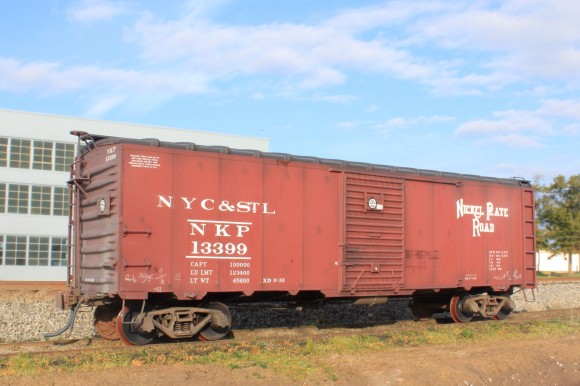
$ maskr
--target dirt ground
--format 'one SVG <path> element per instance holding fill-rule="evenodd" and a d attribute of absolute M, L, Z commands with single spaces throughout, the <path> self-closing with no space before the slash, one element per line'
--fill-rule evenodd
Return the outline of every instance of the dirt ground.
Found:
<path fill-rule="evenodd" d="M 549 337 L 523 341 L 519 340 L 480 343 L 470 346 L 455 344 L 402 349 L 386 352 L 361 355 L 332 355 L 321 360 L 333 377 L 321 373 L 306 381 L 297 382 L 266 369 L 255 367 L 240 369 L 230 369 L 215 365 L 191 365 L 118 368 L 110 370 L 87 373 L 66 373 L 2 378 L 2 384 L 7 385 L 145 385 L 160 383 L 165 384 L 220 385 L 371 385 L 580 385 L 580 333 L 566 338 Z"/>

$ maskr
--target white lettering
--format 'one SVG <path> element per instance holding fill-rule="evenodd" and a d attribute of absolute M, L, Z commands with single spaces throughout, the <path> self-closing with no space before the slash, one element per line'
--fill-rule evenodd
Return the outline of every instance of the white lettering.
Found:
<path fill-rule="evenodd" d="M 227 200 L 222 200 L 218 202 L 211 198 L 206 198 L 199 201 L 199 199 L 195 197 L 180 197 L 185 209 L 190 210 L 195 209 L 194 204 L 195 202 L 199 202 L 199 207 L 206 211 L 211 211 L 218 210 L 222 212 L 252 213 L 256 213 L 272 215 L 276 214 L 276 210 L 271 210 L 269 207 L 269 203 L 242 201 L 231 203 Z M 172 196 L 166 196 L 158 195 L 158 207 L 163 207 L 172 208 Z M 462 211 L 461 215 L 470 213 L 469 210 L 475 210 L 469 206 L 461 207 L 458 200 L 458 217 L 460 216 L 459 211 Z"/>
<path fill-rule="evenodd" d="M 508 214 L 508 208 L 494 207 L 493 203 L 489 202 L 486 205 L 487 209 L 486 214 L 487 212 L 487 220 L 489 221 L 491 216 L 492 217 L 509 217 Z"/>
<path fill-rule="evenodd" d="M 162 203 L 163 204 L 168 207 L 171 208 L 172 204 L 172 196 L 169 196 L 168 199 L 160 195 L 158 196 L 159 198 L 158 207 L 162 207 Z"/>
<path fill-rule="evenodd" d="M 465 205 L 462 198 L 461 200 L 457 200 L 456 204 L 457 214 L 457 218 L 463 217 L 463 216 L 467 214 L 472 215 L 476 218 L 480 218 L 483 214 L 483 210 L 481 206 L 469 205 Z"/>
<path fill-rule="evenodd" d="M 191 198 L 193 199 L 189 200 L 185 197 L 181 197 L 181 198 L 185 203 L 186 205 L 186 209 L 191 209 L 191 204 L 197 199 L 195 198 Z"/>
<path fill-rule="evenodd" d="M 251 208 L 250 203 L 246 202 L 238 202 L 237 205 L 237 211 L 240 213 L 247 213 L 251 211 Z"/>
<path fill-rule="evenodd" d="M 493 223 L 481 222 L 477 218 L 473 218 L 473 232 L 472 236 L 475 237 L 480 237 L 482 232 L 483 233 L 494 233 L 494 225 Z"/>
<path fill-rule="evenodd" d="M 237 237 L 244 237 L 244 233 L 248 232 L 251 229 L 247 226 L 243 225 L 237 225 L 238 232 L 237 233 Z"/>
<path fill-rule="evenodd" d="M 215 236 L 218 237 L 230 237 L 230 235 L 226 231 L 229 226 L 229 225 L 220 224 L 216 224 L 216 232 Z"/>
<path fill-rule="evenodd" d="M 456 201 L 456 215 L 458 219 L 467 215 L 473 216 L 472 227 L 472 237 L 481 237 L 482 233 L 495 233 L 495 224 L 490 221 L 492 217 L 508 217 L 508 208 L 501 207 L 497 207 L 490 201 L 485 204 L 485 213 L 482 206 L 465 204 L 463 198 Z M 485 222 L 481 221 L 480 218 L 485 214 Z"/>
<path fill-rule="evenodd" d="M 205 200 L 201 201 L 201 205 L 202 209 L 209 211 L 213 210 L 214 209 L 213 205 L 212 207 L 208 207 L 207 204 L 208 202 L 212 204 L 213 204 L 216 202 L 212 199 L 203 199 Z"/>
<path fill-rule="evenodd" d="M 190 235 L 196 236 L 194 235 L 196 235 L 195 231 L 197 230 L 198 231 L 200 235 L 205 235 L 205 229 L 206 225 L 205 223 L 201 223 L 191 222 L 191 225 L 192 227 Z"/>
<path fill-rule="evenodd" d="M 269 211 L 268 210 L 268 203 L 264 203 L 263 206 L 263 214 L 276 214 L 276 211 L 275 210 L 271 212 Z"/>

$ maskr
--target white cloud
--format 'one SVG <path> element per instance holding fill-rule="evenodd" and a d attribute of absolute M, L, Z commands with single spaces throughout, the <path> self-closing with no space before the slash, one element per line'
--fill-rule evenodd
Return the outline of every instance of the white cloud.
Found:
<path fill-rule="evenodd" d="M 365 110 L 366 113 L 371 113 L 376 111 L 379 110 L 379 106 L 375 104 L 371 104 L 373 105 L 368 106 Z"/>
<path fill-rule="evenodd" d="M 15 92 L 33 92 L 44 96 L 67 93 L 83 93 L 84 98 L 94 94 L 95 98 L 89 109 L 90 115 L 104 113 L 130 99 L 139 99 L 142 106 L 150 105 L 154 101 L 162 102 L 173 96 L 208 92 L 207 79 L 195 73 L 153 72 L 118 69 L 111 69 L 86 66 L 67 67 L 60 63 L 54 62 L 43 62 L 23 63 L 17 60 L 0 58 L 0 90 Z"/>
<path fill-rule="evenodd" d="M 512 147 L 538 147 L 545 143 L 546 138 L 557 136 L 570 136 L 577 135 L 579 126 L 577 122 L 580 117 L 580 100 L 551 100 L 542 101 L 536 110 L 508 110 L 495 112 L 492 119 L 479 119 L 466 122 L 460 125 L 455 131 L 455 136 L 464 136 L 475 137 L 479 143 L 494 143 Z"/>
<path fill-rule="evenodd" d="M 510 84 L 544 77 L 580 86 L 580 45 L 580 25 L 577 21 L 580 7 L 569 2 L 556 6 L 539 1 L 511 0 L 500 4 L 484 1 L 475 2 L 399 1 L 337 11 L 334 15 L 312 24 L 280 23 L 249 25 L 224 25 L 213 22 L 208 15 L 217 7 L 203 2 L 181 17 L 173 20 L 162 20 L 150 14 L 140 20 L 127 34 L 127 40 L 138 45 L 144 59 L 157 64 L 179 63 L 185 68 L 196 69 L 221 79 L 234 79 L 240 77 L 268 77 L 289 80 L 298 87 L 295 91 L 340 85 L 347 82 L 351 71 L 380 74 L 422 83 L 438 94 L 475 94 L 500 90 Z M 433 59 L 439 56 L 446 60 Z"/>
<path fill-rule="evenodd" d="M 580 124 L 578 123 L 572 123 L 574 124 L 569 124 L 564 126 L 562 130 L 563 135 L 574 136 L 580 135 Z"/>
<path fill-rule="evenodd" d="M 414 126 L 427 125 L 444 122 L 451 122 L 455 121 L 455 117 L 434 115 L 432 116 L 422 116 L 411 118 L 398 117 L 392 118 L 380 124 L 376 125 L 376 128 L 389 130 L 390 129 L 396 129 Z"/>
<path fill-rule="evenodd" d="M 432 44 L 447 50 L 452 56 L 454 51 L 463 51 L 469 54 L 477 53 L 487 56 L 491 73 L 496 73 L 506 77 L 509 82 L 531 78 L 550 79 L 567 83 L 578 82 L 580 75 L 578 71 L 580 67 L 580 25 L 578 21 L 580 14 L 580 2 L 570 1 L 549 2 L 537 0 L 513 0 L 497 3 L 489 1 L 463 2 L 461 7 L 453 11 L 440 13 L 421 18 L 414 24 L 415 38 L 425 44 Z"/>
<path fill-rule="evenodd" d="M 337 127 L 346 131 L 350 131 L 358 127 L 370 125 L 374 123 L 370 121 L 341 121 L 336 124 Z"/>
<path fill-rule="evenodd" d="M 525 131 L 530 132 L 548 134 L 553 132 L 552 126 L 546 120 L 541 117 L 536 116 L 535 112 L 523 111 L 517 111 L 512 110 L 497 112 L 493 114 L 496 118 L 492 120 L 483 119 L 470 121 L 459 126 L 456 131 L 456 134 L 461 135 L 485 134 L 494 133 L 509 133 Z"/>
<path fill-rule="evenodd" d="M 511 85 L 535 88 L 537 93 L 565 89 L 574 91 L 580 87 L 580 2 L 565 1 L 554 3 L 537 0 L 479 1 L 391 1 L 364 7 L 339 10 L 314 22 L 298 23 L 226 24 L 212 19 L 219 13 L 226 16 L 228 0 L 189 0 L 181 5 L 181 15 L 169 20 L 145 11 L 135 24 L 126 28 L 125 42 L 136 46 L 143 61 L 133 70 L 79 66 L 71 67 L 61 63 L 41 61 L 26 63 L 9 59 L 0 59 L 0 89 L 52 93 L 72 92 L 110 87 L 114 90 L 160 90 L 167 98 L 185 93 L 205 92 L 210 86 L 227 88 L 236 82 L 236 91 L 259 98 L 271 96 L 296 97 L 347 103 L 355 98 L 337 87 L 349 83 L 356 73 L 415 82 L 438 94 L 451 95 L 480 94 L 499 91 Z M 548 101 L 541 107 L 547 111 L 530 114 L 526 117 L 495 116 L 490 119 L 466 122 L 455 133 L 464 134 L 506 130 L 514 134 L 530 123 L 534 131 L 549 130 L 551 123 L 547 120 L 552 111 L 558 117 L 578 117 L 580 109 L 577 102 Z M 85 23 L 112 19 L 135 8 L 135 3 L 107 0 L 79 0 L 67 9 L 69 20 Z M 386 129 L 418 124 L 404 119 L 385 122 L 378 126 Z M 547 87 L 538 87 L 538 80 L 554 81 Z M 172 70 L 157 71 L 158 66 Z"/>
<path fill-rule="evenodd" d="M 490 137 L 477 143 L 485 145 L 488 144 L 498 144 L 506 147 L 515 148 L 535 148 L 543 146 L 538 139 L 528 136 L 517 134 L 510 134 L 506 135 L 495 135 Z"/>
<path fill-rule="evenodd" d="M 418 79 L 426 82 L 435 77 L 438 65 L 423 58 L 418 60 L 404 50 L 385 43 L 378 38 L 363 39 L 358 37 L 345 27 L 345 21 L 340 22 L 340 28 L 333 22 L 309 25 L 303 24 L 280 23 L 244 26 L 216 24 L 207 19 L 187 16 L 177 20 L 164 21 L 156 19 L 150 14 L 142 18 L 126 36 L 127 41 L 139 45 L 143 58 L 152 63 L 158 64 L 179 63 L 186 68 L 194 68 L 221 78 L 262 76 L 290 80 L 303 90 L 344 84 L 348 79 L 347 72 L 352 70 L 366 72 L 393 74 L 397 77 L 407 79 Z M 373 9 L 368 9 L 355 18 L 360 21 L 364 13 L 370 16 Z"/>
<path fill-rule="evenodd" d="M 100 97 L 96 98 L 93 102 L 91 102 L 86 112 L 88 116 L 96 117 L 103 116 L 111 110 L 126 102 L 128 97 L 121 95 L 113 95 L 106 97 Z"/>
<path fill-rule="evenodd" d="M 354 35 L 378 28 L 383 28 L 390 25 L 398 25 L 406 23 L 420 15 L 433 13 L 448 12 L 455 6 L 445 1 L 416 1 L 412 2 L 404 1 L 392 1 L 359 8 L 348 9 L 338 11 L 336 15 L 321 23 L 324 26 L 332 29 L 346 31 Z"/>
<path fill-rule="evenodd" d="M 103 88 L 115 90 L 133 90 L 137 92 L 145 90 L 162 90 L 172 93 L 198 93 L 207 91 L 205 77 L 192 73 L 150 72 L 119 69 L 107 69 L 91 66 L 84 66 L 68 67 L 56 62 L 41 62 L 25 63 L 11 59 L 0 59 L 0 89 L 21 92 L 29 91 L 44 92 L 49 94 L 83 90 L 89 88 Z"/>
<path fill-rule="evenodd" d="M 103 20 L 109 20 L 126 12 L 125 7 L 122 2 L 105 0 L 82 0 L 70 7 L 67 11 L 68 18 L 72 21 L 82 23 L 90 23 Z"/>
<path fill-rule="evenodd" d="M 538 110 L 538 114 L 549 117 L 564 118 L 575 120 L 580 120 L 580 100 L 561 100 L 551 99 L 543 102 L 541 106 Z"/>

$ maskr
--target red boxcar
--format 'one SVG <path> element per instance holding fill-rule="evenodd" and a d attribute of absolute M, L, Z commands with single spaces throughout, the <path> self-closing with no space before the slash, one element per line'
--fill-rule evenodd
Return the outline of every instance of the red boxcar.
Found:
<path fill-rule="evenodd" d="M 411 309 L 419 318 L 447 309 L 456 322 L 469 321 L 474 314 L 504 319 L 514 307 L 509 295 L 517 288 L 535 287 L 535 248 L 533 192 L 529 182 L 519 179 L 504 179 L 340 161 L 181 143 L 164 143 L 157 140 L 134 140 L 77 133 L 86 143 L 72 169 L 71 262 L 68 293 L 63 296 L 63 305 L 71 308 L 82 303 L 96 304 L 96 329 L 103 337 L 120 338 L 128 343 L 143 344 L 162 334 L 174 338 L 198 336 L 204 339 L 219 339 L 227 333 L 231 324 L 227 303 L 284 298 L 310 300 L 343 298 L 366 299 L 371 303 L 394 296 L 411 296 Z"/>

